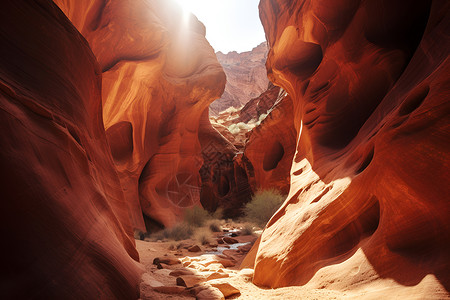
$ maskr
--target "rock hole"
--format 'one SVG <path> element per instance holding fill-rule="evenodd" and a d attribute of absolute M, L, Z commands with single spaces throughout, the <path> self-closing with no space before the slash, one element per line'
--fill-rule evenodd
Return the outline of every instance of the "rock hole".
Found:
<path fill-rule="evenodd" d="M 277 141 L 272 144 L 272 145 L 266 153 L 265 152 L 263 163 L 263 168 L 265 171 L 269 171 L 275 169 L 283 157 L 284 155 L 284 149 L 281 143 Z"/>
<path fill-rule="evenodd" d="M 300 169 L 296 171 L 292 174 L 296 176 L 297 176 L 303 173 L 303 169 Z"/>
<path fill-rule="evenodd" d="M 363 238 L 373 235 L 378 227 L 380 218 L 380 207 L 378 199 L 373 195 L 367 202 L 371 204 L 359 215 L 357 219 L 350 223 L 341 230 L 334 234 L 334 236 L 329 240 L 328 251 L 326 258 L 331 258 L 346 254 L 354 249 Z"/>
<path fill-rule="evenodd" d="M 356 174 L 360 174 L 361 173 L 368 167 L 372 160 L 374 155 L 374 147 L 372 147 L 368 154 L 365 157 L 365 158 L 356 172 Z"/>
<path fill-rule="evenodd" d="M 332 187 L 330 186 L 328 187 L 318 196 L 310 203 L 315 203 L 317 202 L 330 191 Z"/>
<path fill-rule="evenodd" d="M 133 128 L 131 123 L 126 121 L 122 121 L 115 124 L 106 130 L 106 135 L 111 151 L 113 157 L 115 161 L 122 161 L 128 158 L 132 155 L 133 149 Z"/>
<path fill-rule="evenodd" d="M 231 189 L 230 187 L 230 183 L 227 177 L 223 175 L 220 178 L 220 180 L 218 186 L 218 195 L 221 197 L 225 197 L 229 193 Z"/>
<path fill-rule="evenodd" d="M 407 115 L 411 113 L 419 107 L 423 102 L 427 96 L 429 92 L 429 87 L 428 85 L 417 88 L 410 93 L 404 101 L 399 110 L 398 114 L 401 116 Z"/>
<path fill-rule="evenodd" d="M 397 128 L 401 126 L 405 121 L 408 118 L 403 117 L 405 118 L 401 118 L 395 121 L 390 127 L 393 128 Z"/>

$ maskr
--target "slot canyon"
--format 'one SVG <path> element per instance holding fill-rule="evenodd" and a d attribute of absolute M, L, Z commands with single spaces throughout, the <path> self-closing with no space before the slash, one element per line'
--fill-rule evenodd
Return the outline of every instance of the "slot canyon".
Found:
<path fill-rule="evenodd" d="M 3 299 L 360 299 L 450 299 L 450 2 L 443 0 L 404 1 L 400 0 L 259 0 L 258 13 L 267 40 L 247 52 L 216 52 L 207 39 L 208 26 L 173 0 L 5 0 L 0 11 L 0 118 L 2 210 L 1 293 Z M 285 200 L 255 237 L 234 236 L 234 227 L 224 230 L 227 235 L 214 237 L 218 243 L 243 245 L 209 258 L 191 257 L 195 245 L 169 252 L 166 241 L 148 242 L 145 237 L 181 225 L 188 211 L 199 207 L 211 214 L 221 212 L 223 220 L 243 220 L 248 203 L 262 190 L 277 190 Z M 240 290 L 231 292 L 229 281 Z"/>

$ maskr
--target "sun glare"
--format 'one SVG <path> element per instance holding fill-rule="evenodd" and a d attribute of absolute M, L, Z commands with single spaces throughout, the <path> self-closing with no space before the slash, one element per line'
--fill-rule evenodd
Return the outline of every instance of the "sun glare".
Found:
<path fill-rule="evenodd" d="M 200 9 L 201 9 L 201 2 L 205 2 L 201 0 L 173 0 L 180 5 L 185 12 L 189 12 L 194 13 Z"/>
<path fill-rule="evenodd" d="M 248 51 L 255 47 L 265 40 L 265 35 L 259 17 L 259 13 L 258 6 L 259 0 L 173 0 L 184 10 L 186 19 L 188 14 L 193 13 L 206 27 L 206 37 L 215 50 L 225 53 L 232 51 L 237 51 L 239 52 Z"/>

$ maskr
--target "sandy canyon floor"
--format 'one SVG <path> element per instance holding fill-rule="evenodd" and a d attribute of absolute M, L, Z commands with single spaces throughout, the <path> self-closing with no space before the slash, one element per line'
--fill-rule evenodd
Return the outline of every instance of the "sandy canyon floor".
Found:
<path fill-rule="evenodd" d="M 423 284 L 416 287 L 417 291 L 393 288 L 390 284 L 386 286 L 380 286 L 380 281 L 355 292 L 334 290 L 324 288 L 316 289 L 306 286 L 289 287 L 276 289 L 266 289 L 256 286 L 251 282 L 253 270 L 249 269 L 240 270 L 239 266 L 247 253 L 257 238 L 254 234 L 231 237 L 239 243 L 235 244 L 219 244 L 215 241 L 204 246 L 192 239 L 177 241 L 159 241 L 155 242 L 136 240 L 136 247 L 139 252 L 141 262 L 145 269 L 141 283 L 141 299 L 220 299 L 221 295 L 214 287 L 218 287 L 225 295 L 225 299 L 363 299 L 399 299 L 404 296 L 408 299 L 424 299 Z M 230 234 L 225 232 L 213 233 L 217 241 Z M 197 245 L 201 251 L 191 251 L 196 249 L 192 249 Z"/>

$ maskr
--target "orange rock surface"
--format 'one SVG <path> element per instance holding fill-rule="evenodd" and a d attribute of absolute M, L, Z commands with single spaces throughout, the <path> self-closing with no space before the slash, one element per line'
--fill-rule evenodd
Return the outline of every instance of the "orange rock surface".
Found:
<path fill-rule="evenodd" d="M 296 148 L 296 133 L 293 121 L 292 105 L 292 101 L 289 96 L 285 97 L 284 95 L 279 97 L 277 102 L 271 107 L 266 118 L 248 134 L 249 136 L 245 146 L 244 155 L 242 158 L 241 163 L 247 171 L 250 186 L 254 192 L 258 190 L 269 189 L 275 189 L 287 196 L 290 184 L 290 172 L 292 161 Z"/>
<path fill-rule="evenodd" d="M 133 226 L 145 231 L 143 213 L 148 224 L 170 226 L 181 219 L 186 208 L 201 204 L 201 176 L 199 172 L 209 148 L 219 149 L 226 142 L 217 131 L 212 129 L 208 119 L 208 105 L 222 94 L 225 84 L 225 75 L 212 48 L 205 38 L 205 27 L 195 16 L 183 14 L 182 10 L 171 1 L 96 1 L 86 2 L 57 0 L 58 4 L 88 41 L 101 66 L 103 73 L 103 115 L 107 136 L 129 208 Z M 204 199 L 214 208 L 218 205 L 211 199 Z M 201 134 L 208 136 L 210 141 L 202 138 Z M 207 165 L 208 171 L 213 166 Z"/>
<path fill-rule="evenodd" d="M 2 149 L 0 153 L 2 201 L 0 228 L 3 241 L 1 260 L 1 294 L 3 299 L 132 299 L 138 297 L 140 270 L 137 266 L 138 255 L 136 251 L 126 205 L 107 142 L 102 122 L 100 69 L 87 43 L 62 12 L 51 1 L 4 1 L 0 13 L 0 35 L 2 42 L 0 49 L 0 140 Z"/>
<path fill-rule="evenodd" d="M 270 287 L 296 285 L 345 290 L 357 289 L 369 284 L 397 291 L 412 288 L 424 298 L 443 298 L 448 296 L 450 260 L 449 163 L 450 64 L 449 59 L 449 1 L 364 1 L 342 0 L 306 1 L 261 0 L 260 13 L 270 47 L 267 63 L 270 80 L 284 88 L 292 99 L 295 128 L 297 132 L 297 145 L 290 176 L 291 187 L 287 200 L 270 221 L 262 235 L 255 262 L 254 284 Z"/>

